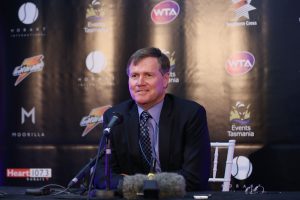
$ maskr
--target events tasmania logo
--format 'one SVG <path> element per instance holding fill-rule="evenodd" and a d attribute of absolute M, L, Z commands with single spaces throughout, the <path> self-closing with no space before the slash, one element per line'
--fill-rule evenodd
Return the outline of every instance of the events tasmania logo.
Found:
<path fill-rule="evenodd" d="M 250 4 L 252 0 L 231 0 L 232 2 L 231 8 L 233 15 L 234 15 L 230 21 L 231 22 L 227 22 L 227 25 L 230 26 L 255 26 L 257 25 L 257 21 L 252 21 L 251 22 L 249 13 L 254 10 L 256 10 L 256 8 Z"/>
<path fill-rule="evenodd" d="M 249 52 L 245 51 L 241 51 L 233 54 L 227 59 L 225 66 L 225 68 L 228 74 L 232 76 L 239 76 L 243 75 L 247 73 L 254 67 L 255 61 L 255 57 Z"/>
<path fill-rule="evenodd" d="M 180 82 L 179 78 L 176 74 L 175 70 L 176 66 L 175 51 L 169 52 L 171 51 L 163 50 L 162 50 L 165 55 L 167 55 L 170 61 L 170 74 L 169 83 L 178 83 Z"/>
<path fill-rule="evenodd" d="M 24 59 L 21 65 L 16 67 L 13 72 L 13 76 L 18 76 L 18 77 L 14 85 L 16 86 L 28 76 L 32 73 L 35 72 L 42 71 L 44 67 L 44 63 L 43 60 L 44 56 L 42 55 L 39 55 L 35 56 Z"/>
<path fill-rule="evenodd" d="M 254 137 L 254 133 L 250 125 L 251 121 L 250 118 L 251 114 L 249 110 L 250 108 L 250 104 L 248 104 L 248 105 L 238 100 L 234 106 L 232 106 L 232 110 L 230 112 L 230 117 L 231 129 L 227 131 L 229 137 Z"/>
<path fill-rule="evenodd" d="M 180 10 L 180 7 L 177 2 L 169 0 L 165 0 L 155 5 L 151 12 L 151 17 L 152 21 L 156 24 L 167 24 L 171 22 L 176 19 L 179 14 Z"/>
<path fill-rule="evenodd" d="M 84 27 L 85 32 L 88 33 L 98 32 L 106 30 L 106 25 L 104 22 L 105 11 L 104 10 L 104 5 L 102 1 L 98 0 L 93 0 L 89 5 L 86 11 L 86 27 Z"/>

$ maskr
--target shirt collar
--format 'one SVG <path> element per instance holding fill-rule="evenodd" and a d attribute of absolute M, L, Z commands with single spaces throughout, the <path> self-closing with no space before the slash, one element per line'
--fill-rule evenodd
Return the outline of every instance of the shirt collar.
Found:
<path fill-rule="evenodd" d="M 164 100 L 159 103 L 155 105 L 149 109 L 147 111 L 152 117 L 157 124 L 159 123 L 160 114 L 161 112 Z M 139 116 L 141 115 L 141 114 L 144 110 L 140 107 L 137 104 Z"/>

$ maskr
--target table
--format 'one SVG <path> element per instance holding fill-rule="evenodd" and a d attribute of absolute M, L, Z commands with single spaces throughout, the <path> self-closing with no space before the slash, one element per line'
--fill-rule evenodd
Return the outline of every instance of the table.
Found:
<path fill-rule="evenodd" d="M 183 199 L 194 199 L 193 196 L 196 195 L 209 195 L 209 200 L 266 200 L 282 200 L 291 199 L 295 200 L 300 199 L 300 191 L 291 192 L 287 192 L 281 191 L 283 192 L 275 191 L 267 191 L 263 193 L 259 194 L 246 194 L 242 191 L 230 192 L 224 192 L 208 191 L 206 192 L 198 192 L 188 193 Z M 74 195 L 71 194 L 67 195 L 63 195 L 53 196 L 49 195 L 43 196 L 26 195 L 25 192 L 28 188 L 20 187 L 0 187 L 0 200 L 38 200 L 46 200 L 69 199 L 86 199 L 86 196 Z M 116 197 L 112 199 L 120 199 L 122 198 Z M 93 199 L 101 199 L 99 198 L 90 198 Z M 2 193 L 6 193 L 3 196 Z M 180 199 L 178 198 L 172 198 L 175 199 Z"/>

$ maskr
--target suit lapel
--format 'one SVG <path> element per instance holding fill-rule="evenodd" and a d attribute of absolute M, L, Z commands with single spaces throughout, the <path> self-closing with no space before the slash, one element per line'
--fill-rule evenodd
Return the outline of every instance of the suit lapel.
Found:
<path fill-rule="evenodd" d="M 168 163 L 169 163 L 170 155 L 170 144 L 172 132 L 173 129 L 172 124 L 173 118 L 171 114 L 172 108 L 172 102 L 168 95 L 166 95 L 162 109 L 160 116 L 159 127 L 159 155 L 162 172 L 169 168 Z"/>
<path fill-rule="evenodd" d="M 136 162 L 139 166 L 140 164 L 140 169 L 142 166 L 142 162 L 138 162 L 140 159 L 139 140 L 139 136 L 138 138 L 139 132 L 139 123 L 138 112 L 136 104 L 135 103 L 129 111 L 128 116 L 128 122 L 125 123 L 126 125 L 125 129 L 127 129 L 123 131 L 127 132 L 128 138 L 128 150 L 130 153 L 130 155 L 133 155 L 133 162 Z"/>

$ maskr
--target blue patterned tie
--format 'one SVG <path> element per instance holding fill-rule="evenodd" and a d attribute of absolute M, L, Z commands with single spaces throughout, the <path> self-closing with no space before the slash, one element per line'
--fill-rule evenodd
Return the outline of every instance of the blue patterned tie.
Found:
<path fill-rule="evenodd" d="M 145 170 L 147 171 L 147 173 L 149 172 L 152 158 L 152 149 L 151 142 L 149 134 L 149 128 L 147 125 L 147 120 L 152 117 L 151 116 L 148 112 L 144 111 L 143 111 L 140 116 L 140 146 L 141 148 L 143 161 Z"/>

